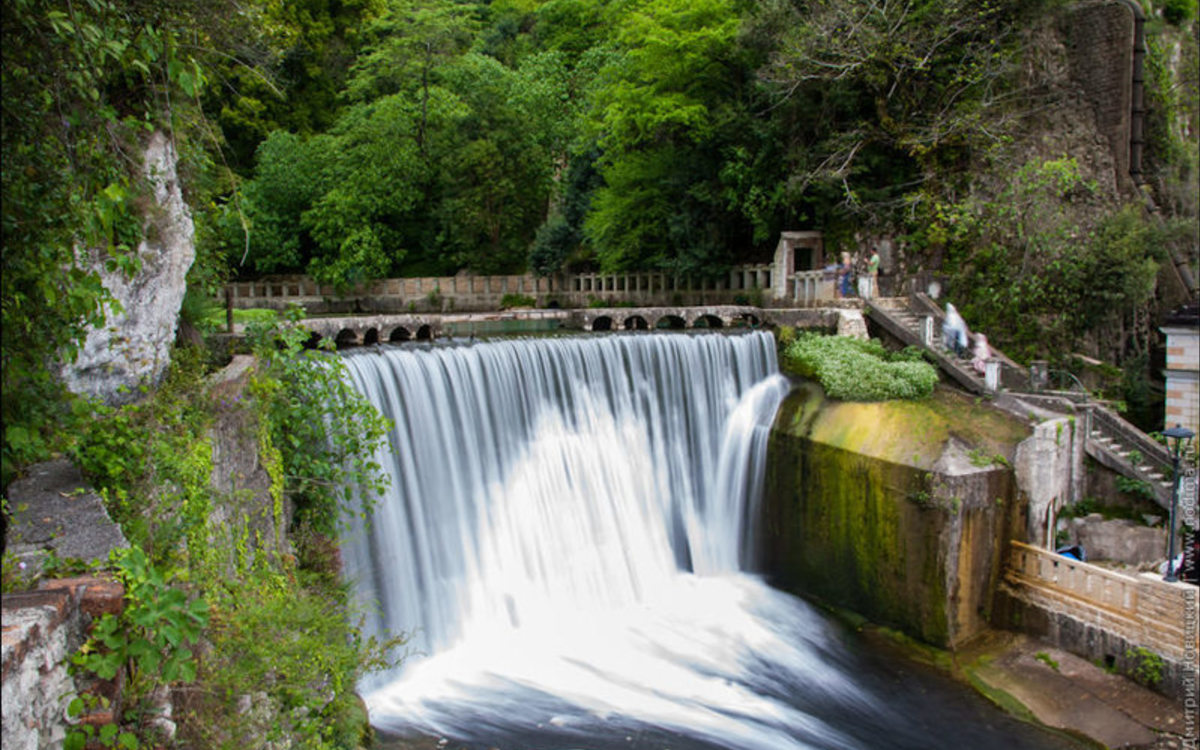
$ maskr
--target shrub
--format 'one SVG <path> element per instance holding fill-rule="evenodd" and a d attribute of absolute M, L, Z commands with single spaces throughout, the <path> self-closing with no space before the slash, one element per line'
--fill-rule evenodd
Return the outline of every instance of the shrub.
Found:
<path fill-rule="evenodd" d="M 1166 0 L 1163 6 L 1162 12 L 1164 20 L 1173 25 L 1180 25 L 1193 17 L 1196 12 L 1197 3 L 1196 0 Z"/>
<path fill-rule="evenodd" d="M 530 296 L 514 293 L 508 293 L 503 296 L 500 303 L 501 309 L 521 308 L 536 307 L 536 299 Z"/>
<path fill-rule="evenodd" d="M 268 430 L 268 445 L 279 451 L 285 495 L 296 505 L 296 522 L 308 522 L 319 532 L 335 535 L 353 496 L 352 486 L 363 486 L 374 492 L 381 491 L 388 480 L 375 458 L 390 425 L 349 382 L 342 360 L 330 352 L 303 348 L 310 333 L 298 325 L 298 311 L 290 310 L 286 321 L 268 326 L 250 326 L 249 333 L 259 365 L 250 390 Z"/>
<path fill-rule="evenodd" d="M 817 380 L 831 398 L 852 401 L 877 401 L 897 399 L 920 399 L 930 396 L 937 382 L 937 372 L 933 366 L 922 360 L 919 352 L 909 349 L 899 352 L 888 352 L 878 340 L 862 340 L 807 332 L 799 335 L 783 352 L 781 363 L 785 370 Z"/>
<path fill-rule="evenodd" d="M 1152 687 L 1162 681 L 1165 671 L 1165 663 L 1161 657 L 1148 649 L 1140 646 L 1133 649 L 1128 649 L 1125 653 L 1125 658 L 1130 661 L 1129 674 L 1137 682 L 1148 687 Z"/>

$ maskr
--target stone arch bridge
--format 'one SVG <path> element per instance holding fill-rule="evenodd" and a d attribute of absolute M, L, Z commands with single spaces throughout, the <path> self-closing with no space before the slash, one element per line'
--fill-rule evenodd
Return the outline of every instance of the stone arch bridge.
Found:
<path fill-rule="evenodd" d="M 485 333 L 512 321 L 530 322 L 541 330 L 561 329 L 591 331 L 736 328 L 757 327 L 768 321 L 764 309 L 750 306 L 722 305 L 701 307 L 624 307 L 563 310 L 514 310 L 496 313 L 444 314 L 393 314 L 307 318 L 300 324 L 311 333 L 310 345 L 326 339 L 334 341 L 338 348 L 439 338 L 448 335 L 471 335 L 476 332 Z"/>

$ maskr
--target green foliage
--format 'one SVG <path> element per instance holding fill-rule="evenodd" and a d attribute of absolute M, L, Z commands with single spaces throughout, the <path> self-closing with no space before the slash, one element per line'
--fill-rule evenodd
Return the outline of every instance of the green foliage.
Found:
<path fill-rule="evenodd" d="M 206 689 L 176 709 L 186 722 L 182 734 L 194 747 L 237 748 L 241 738 L 253 736 L 257 742 L 291 740 L 307 748 L 352 748 L 365 746 L 366 717 L 360 710 L 353 686 L 367 670 L 392 664 L 386 653 L 403 645 L 402 635 L 383 644 L 361 636 L 346 608 L 345 590 L 316 579 L 285 561 L 280 568 L 260 557 L 250 562 L 213 601 L 213 626 L 206 633 L 212 648 L 202 667 L 200 678 Z M 246 712 L 237 709 L 238 696 L 255 696 L 255 711 Z"/>
<path fill-rule="evenodd" d="M 1154 489 L 1150 483 L 1144 480 L 1122 476 L 1115 477 L 1115 485 L 1119 491 L 1137 498 L 1154 501 L 1155 497 Z"/>
<path fill-rule="evenodd" d="M 598 168 L 604 184 L 596 189 L 583 229 L 604 271 L 660 267 L 681 274 L 716 274 L 729 262 L 729 247 L 738 238 L 736 205 L 724 180 L 737 180 L 737 170 L 722 171 L 726 156 L 739 159 L 750 151 L 737 149 L 752 130 L 748 112 L 735 104 L 749 82 L 748 59 L 737 46 L 737 33 L 740 23 L 737 4 L 721 0 L 685 3 L 677 0 L 654 0 L 618 18 L 614 54 L 599 72 L 587 122 L 602 153 Z"/>
<path fill-rule="evenodd" d="M 901 352 L 888 352 L 878 340 L 864 340 L 806 332 L 800 334 L 782 353 L 781 364 L 787 371 L 817 380 L 831 398 L 855 401 L 874 401 L 896 399 L 921 399 L 931 395 L 937 382 L 937 369 L 922 360 L 919 352 L 908 350 Z"/>
<path fill-rule="evenodd" d="M 208 622 L 208 605 L 203 597 L 192 597 L 184 590 L 170 584 L 170 576 L 153 566 L 140 547 L 113 550 L 112 557 L 120 581 L 124 584 L 126 604 L 120 615 L 104 614 L 93 626 L 89 639 L 71 659 L 73 669 L 91 674 L 103 680 L 113 680 L 120 672 L 125 675 L 123 697 L 128 707 L 123 724 L 138 727 L 147 707 L 143 703 L 155 686 L 194 682 L 197 674 L 197 661 L 192 649 Z M 137 747 L 136 734 L 120 731 L 120 724 L 109 724 L 100 728 L 98 739 L 106 746 Z M 81 748 L 88 737 L 87 728 L 77 727 L 71 731 L 72 742 Z M 86 701 L 81 696 L 72 703 L 71 711 L 77 715 Z"/>
<path fill-rule="evenodd" d="M 363 28 L 379 4 L 373 0 L 295 0 L 283 3 L 240 3 L 226 10 L 206 6 L 207 12 L 221 15 L 226 25 L 210 40 L 216 52 L 208 68 L 214 82 L 204 100 L 204 108 L 224 136 L 233 169 L 248 170 L 258 145 L 273 131 L 280 130 L 307 135 L 328 129 L 340 112 L 345 88 L 357 52 L 364 41 Z"/>
<path fill-rule="evenodd" d="M 781 325 L 776 332 L 777 346 L 780 352 L 786 351 L 795 340 L 797 335 L 797 331 L 795 327 L 786 325 Z"/>
<path fill-rule="evenodd" d="M 19 559 L 11 549 L 6 549 L 0 561 L 0 591 L 5 594 L 28 589 L 33 578 L 33 572 L 29 568 L 29 564 Z"/>
<path fill-rule="evenodd" d="M 968 453 L 968 458 L 971 464 L 976 467 L 981 468 L 992 466 L 1010 466 L 1009 462 L 1004 456 L 997 454 L 991 454 L 982 448 L 973 448 Z"/>
<path fill-rule="evenodd" d="M 1081 518 L 1094 513 L 1100 513 L 1106 520 L 1119 519 L 1135 520 L 1140 524 L 1145 524 L 1142 507 L 1135 505 L 1127 505 L 1105 504 L 1093 497 L 1086 497 L 1071 505 L 1064 506 L 1059 513 L 1060 518 Z"/>
<path fill-rule="evenodd" d="M 102 747 L 117 747 L 134 750 L 142 746 L 136 734 L 126 731 L 121 731 L 119 726 L 111 723 L 102 725 L 98 728 L 90 723 L 72 727 L 68 732 L 63 742 L 63 750 L 84 750 L 97 744 Z M 92 696 L 86 693 L 72 700 L 68 707 L 67 718 L 77 718 L 86 711 L 97 707 L 107 708 L 109 704 L 107 698 Z"/>
<path fill-rule="evenodd" d="M 501 309 L 536 307 L 536 298 L 526 295 L 514 293 L 508 293 L 502 297 L 500 305 Z"/>
<path fill-rule="evenodd" d="M 1059 671 L 1059 663 L 1055 660 L 1045 651 L 1040 651 L 1035 654 L 1035 659 L 1044 663 L 1056 672 Z"/>
<path fill-rule="evenodd" d="M 1096 187 L 1083 179 L 1074 158 L 1028 161 L 1012 174 L 1003 190 L 991 198 L 969 198 L 954 204 L 939 204 L 912 238 L 916 243 L 945 247 L 950 288 L 973 329 L 986 331 L 997 346 L 1022 359 L 1068 350 L 1078 338 L 1129 315 L 1152 298 L 1157 267 L 1162 258 L 1159 229 L 1147 221 L 1139 207 L 1130 205 L 1108 215 L 1093 226 L 1081 223 L 1088 214 L 1080 207 L 1095 201 Z"/>
<path fill-rule="evenodd" d="M 297 521 L 309 523 L 319 532 L 334 536 L 341 523 L 341 513 L 352 503 L 352 487 L 359 486 L 380 492 L 388 480 L 375 459 L 388 431 L 386 420 L 349 384 L 342 360 L 326 351 L 303 348 L 310 334 L 297 324 L 300 311 L 293 309 L 284 323 L 250 327 L 249 333 L 259 365 L 250 390 L 268 432 L 269 444 L 281 453 L 284 493 L 295 503 Z"/>
<path fill-rule="evenodd" d="M 1161 682 L 1165 674 L 1165 663 L 1161 657 L 1148 649 L 1140 646 L 1135 648 L 1126 650 L 1125 658 L 1131 662 L 1129 673 L 1136 681 L 1148 687 L 1152 687 Z"/>
<path fill-rule="evenodd" d="M 137 170 L 121 153 L 145 128 L 141 118 L 152 111 L 151 65 L 157 69 L 163 49 L 171 50 L 172 38 L 122 13 L 116 4 L 99 0 L 74 10 L 68 3 L 5 2 L 2 19 L 6 53 L 3 69 L 2 223 L 4 272 L 0 277 L 3 318 L 3 480 L 6 485 L 19 465 L 44 457 L 53 445 L 49 427 L 69 414 L 65 394 L 51 374 L 53 361 L 74 359 L 89 325 L 101 325 L 114 301 L 90 268 L 85 247 L 95 247 L 113 263 L 132 268 L 130 250 L 141 234 L 132 206 L 138 187 L 130 175 Z M 114 99 L 126 105 L 118 112 Z"/>
<path fill-rule="evenodd" d="M 166 683 L 194 681 L 196 674 L 196 663 L 189 645 L 195 644 L 207 622 L 208 605 L 203 598 L 190 599 L 185 591 L 170 585 L 168 575 L 153 566 L 141 548 L 132 547 L 114 550 L 113 559 L 119 578 L 125 587 L 126 605 L 120 617 L 107 613 L 94 626 L 90 641 L 72 659 L 73 664 L 106 680 L 114 678 L 122 668 L 128 671 L 127 687 L 136 696 L 147 681 L 160 678 Z"/>
<path fill-rule="evenodd" d="M 204 392 L 202 355 L 199 351 L 179 350 L 154 398 L 117 408 L 97 403 L 88 404 L 89 427 L 71 447 L 71 457 L 100 492 L 109 514 L 132 543 L 146 550 L 157 564 L 184 561 L 187 556 L 207 554 L 206 532 L 210 501 L 209 479 L 212 473 L 212 443 L 207 431 L 212 419 L 206 400 L 196 397 Z"/>
<path fill-rule="evenodd" d="M 1197 4 L 1196 0 L 1164 0 L 1162 11 L 1164 20 L 1171 24 L 1178 26 L 1195 17 L 1197 9 Z"/>

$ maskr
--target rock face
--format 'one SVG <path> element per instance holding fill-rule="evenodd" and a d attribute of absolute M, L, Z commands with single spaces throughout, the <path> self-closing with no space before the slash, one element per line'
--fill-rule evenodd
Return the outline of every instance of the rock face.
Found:
<path fill-rule="evenodd" d="M 145 238 L 136 249 L 142 268 L 132 279 L 119 270 L 109 272 L 97 252 L 91 254 L 92 263 L 106 286 L 122 307 L 122 312 L 111 314 L 105 327 L 91 330 L 75 362 L 65 366 L 62 371 L 63 380 L 74 393 L 96 395 L 112 405 L 135 400 L 138 385 L 156 383 L 168 367 L 180 310 L 186 287 L 186 275 L 194 259 L 194 225 L 182 195 L 176 171 L 177 154 L 171 141 L 160 131 L 150 138 L 144 157 L 145 174 L 153 189 L 154 204 L 148 213 L 144 229 Z"/>
<path fill-rule="evenodd" d="M 1164 559 L 1167 546 L 1167 531 L 1164 527 L 1152 528 L 1127 519 L 1106 520 L 1099 513 L 1080 518 L 1074 518 L 1066 525 L 1072 541 L 1084 547 L 1089 560 L 1107 560 L 1132 565 L 1152 563 Z"/>

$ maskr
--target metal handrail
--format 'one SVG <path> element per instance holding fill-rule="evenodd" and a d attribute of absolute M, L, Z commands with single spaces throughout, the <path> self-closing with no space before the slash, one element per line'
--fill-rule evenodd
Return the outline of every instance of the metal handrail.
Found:
<path fill-rule="evenodd" d="M 1090 393 L 1080 380 L 1072 372 L 1065 370 L 1047 369 L 1047 377 L 1054 375 L 1065 376 L 1071 380 L 1076 388 L 1078 392 L 1083 394 L 1085 403 L 1090 399 Z M 1075 388 L 1071 388 L 1069 392 L 1077 392 Z"/>

